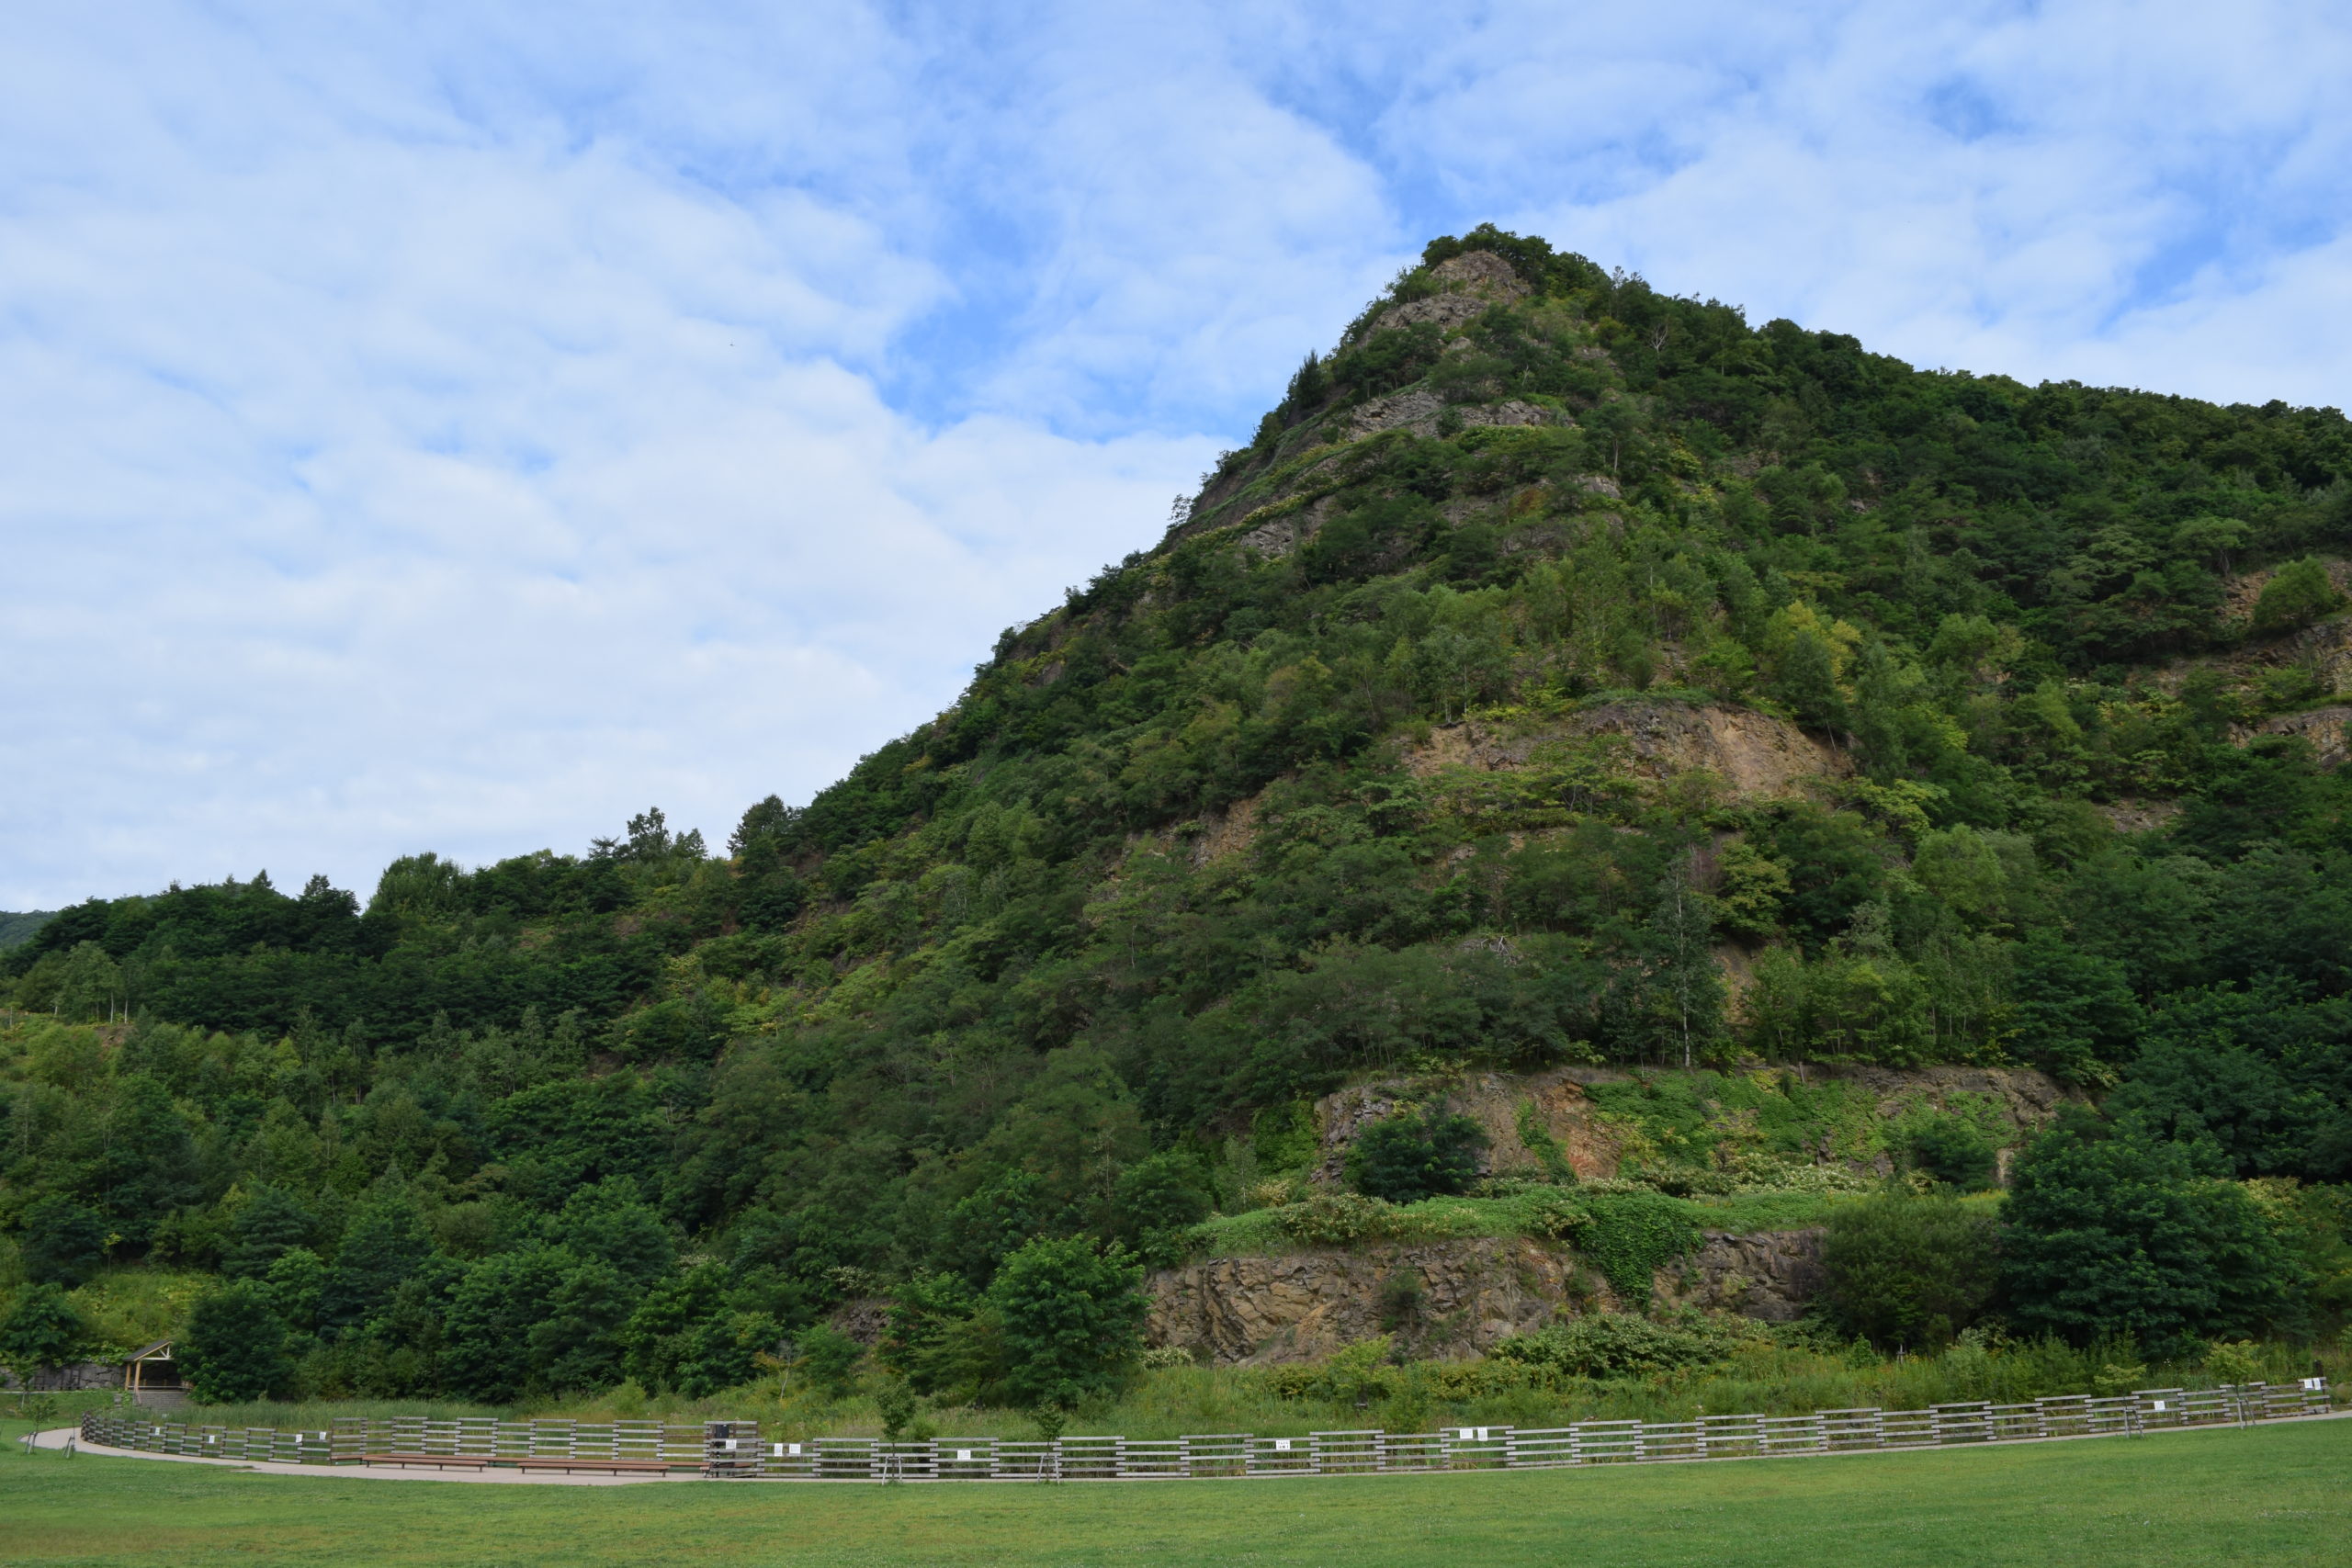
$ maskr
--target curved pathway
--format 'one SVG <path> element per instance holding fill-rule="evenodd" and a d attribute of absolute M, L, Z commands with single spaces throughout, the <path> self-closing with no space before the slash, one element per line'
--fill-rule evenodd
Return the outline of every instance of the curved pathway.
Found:
<path fill-rule="evenodd" d="M 406 1480 L 511 1485 L 621 1486 L 705 1479 L 697 1473 L 684 1472 L 668 1475 L 620 1475 L 529 1473 L 510 1471 L 434 1471 L 359 1465 L 315 1465 L 173 1455 L 94 1444 L 82 1439 L 77 1427 L 66 1427 L 36 1433 L 33 1446 L 45 1450 L 63 1450 L 71 1439 L 76 1452 L 99 1457 L 130 1459 L 232 1469 L 264 1474 L 386 1481 Z"/>

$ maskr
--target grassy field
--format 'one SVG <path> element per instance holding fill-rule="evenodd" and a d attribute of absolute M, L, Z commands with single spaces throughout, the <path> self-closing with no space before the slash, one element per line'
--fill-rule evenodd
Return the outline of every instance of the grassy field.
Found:
<path fill-rule="evenodd" d="M 581 1489 L 274 1477 L 153 1461 L 0 1454 L 0 1560 L 16 1565 L 390 1564 L 1380 1564 L 1780 1565 L 1806 1568 L 2027 1564 L 2345 1564 L 2352 1535 L 2352 1420 L 1946 1452 L 1577 1471 L 1260 1482 L 876 1487 L 706 1483 Z"/>

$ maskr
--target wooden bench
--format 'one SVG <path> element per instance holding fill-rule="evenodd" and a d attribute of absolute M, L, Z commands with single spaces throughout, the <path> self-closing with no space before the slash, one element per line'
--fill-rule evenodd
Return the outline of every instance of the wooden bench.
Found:
<path fill-rule="evenodd" d="M 493 1461 L 487 1456 L 394 1452 L 390 1453 L 364 1453 L 359 1457 L 363 1464 L 410 1467 L 455 1468 L 480 1470 L 488 1468 Z"/>
<path fill-rule="evenodd" d="M 541 1470 L 584 1471 L 612 1473 L 646 1473 L 667 1474 L 673 1467 L 666 1461 L 648 1460 L 614 1460 L 544 1455 L 514 1459 L 510 1461 L 517 1470 L 527 1471 Z"/>

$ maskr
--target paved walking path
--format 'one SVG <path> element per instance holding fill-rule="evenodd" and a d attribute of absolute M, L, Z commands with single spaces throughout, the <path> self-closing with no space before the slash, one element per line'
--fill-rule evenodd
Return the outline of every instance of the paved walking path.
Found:
<path fill-rule="evenodd" d="M 458 1470 L 442 1471 L 358 1465 L 317 1465 L 170 1455 L 95 1444 L 80 1439 L 78 1427 L 67 1427 L 44 1431 L 34 1436 L 36 1448 L 61 1451 L 72 1438 L 77 1452 L 87 1455 L 231 1468 L 262 1474 L 390 1481 L 409 1480 L 515 1485 L 620 1486 L 676 1481 L 700 1481 L 701 1474 L 685 1471 L 666 1475 L 620 1475 Z"/>

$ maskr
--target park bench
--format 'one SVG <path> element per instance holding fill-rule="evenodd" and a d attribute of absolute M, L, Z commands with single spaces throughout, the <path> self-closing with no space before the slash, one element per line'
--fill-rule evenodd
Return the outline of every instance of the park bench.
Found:
<path fill-rule="evenodd" d="M 642 1473 L 667 1474 L 673 1467 L 668 1462 L 652 1460 L 614 1460 L 551 1455 L 513 1459 L 513 1466 L 521 1471 L 557 1470 L 567 1472 L 583 1471 L 611 1473 Z"/>
<path fill-rule="evenodd" d="M 401 1452 L 362 1453 L 360 1458 L 363 1464 L 407 1467 L 457 1468 L 480 1470 L 488 1468 L 492 1461 L 486 1456 Z"/>

